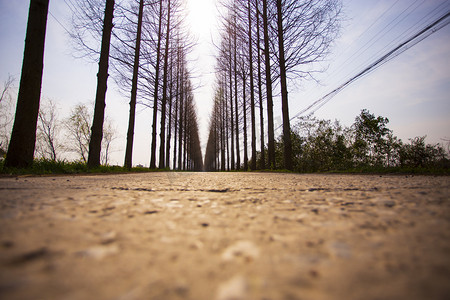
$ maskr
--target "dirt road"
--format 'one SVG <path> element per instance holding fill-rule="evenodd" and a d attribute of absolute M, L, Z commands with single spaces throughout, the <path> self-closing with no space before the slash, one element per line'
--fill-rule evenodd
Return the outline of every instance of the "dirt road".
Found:
<path fill-rule="evenodd" d="M 251 173 L 149 173 L 125 175 L 0 178 L 0 299 L 181 299 L 228 300 L 357 299 L 450 299 L 450 178 L 425 176 L 309 175 Z"/>

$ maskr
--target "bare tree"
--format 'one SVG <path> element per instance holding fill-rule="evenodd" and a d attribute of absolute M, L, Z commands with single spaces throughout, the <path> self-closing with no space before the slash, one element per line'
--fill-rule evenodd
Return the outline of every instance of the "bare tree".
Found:
<path fill-rule="evenodd" d="M 106 0 L 106 4 L 104 16 L 102 41 L 101 48 L 99 66 L 99 71 L 97 75 L 97 88 L 94 113 L 94 117 L 92 125 L 92 131 L 89 146 L 88 167 L 96 167 L 100 165 L 101 145 L 103 134 L 104 113 L 106 104 L 105 100 L 106 96 L 109 61 L 109 55 L 111 35 L 113 25 L 112 21 L 114 12 L 114 0 Z"/>
<path fill-rule="evenodd" d="M 250 169 L 255 170 L 256 168 L 256 126 L 255 121 L 256 123 L 255 110 L 255 101 L 254 80 L 253 57 L 253 51 L 252 22 L 254 10 L 252 8 L 251 1 L 249 0 L 247 1 L 248 19 L 248 41 L 249 65 L 250 79 L 250 93 L 251 125 L 251 140 L 252 156 Z"/>
<path fill-rule="evenodd" d="M 256 25 L 257 31 L 256 35 L 257 37 L 256 41 L 257 49 L 257 65 L 258 89 L 258 93 L 260 112 L 260 140 L 261 144 L 260 145 L 261 150 L 260 169 L 266 169 L 265 158 L 265 142 L 264 134 L 265 136 L 264 125 L 264 118 L 263 103 L 262 80 L 262 66 L 261 43 L 261 25 L 260 27 L 261 20 L 260 5 L 260 1 L 256 0 L 256 20 L 257 24 Z"/>
<path fill-rule="evenodd" d="M 223 18 L 224 28 L 218 58 L 219 72 L 229 72 L 230 96 L 235 98 L 234 105 L 235 113 L 231 115 L 231 124 L 235 125 L 237 129 L 231 131 L 231 135 L 236 137 L 236 153 L 239 167 L 240 154 L 239 143 L 241 134 L 243 135 L 244 169 L 248 164 L 247 151 L 247 107 L 249 108 L 251 121 L 251 169 L 256 169 L 256 108 L 255 83 L 257 79 L 260 111 L 261 135 L 261 168 L 266 166 L 265 155 L 263 105 L 263 96 L 267 100 L 268 168 L 282 167 L 276 165 L 273 108 L 274 89 L 280 84 L 282 105 L 284 158 L 283 167 L 289 170 L 292 166 L 292 147 L 290 137 L 289 110 L 288 105 L 288 81 L 306 78 L 314 78 L 315 73 L 321 71 L 316 69 L 316 63 L 321 61 L 329 51 L 331 44 L 339 31 L 341 0 L 223 0 L 222 3 L 229 14 Z M 257 53 L 257 72 L 255 72 L 254 58 Z M 225 121 L 225 128 L 228 129 L 228 117 Z M 263 83 L 265 79 L 265 96 L 263 92 Z M 241 133 L 240 128 L 242 120 L 244 124 Z M 242 99 L 240 107 L 238 104 L 238 98 Z M 234 84 L 234 93 L 230 86 Z M 217 126 L 216 122 L 212 122 L 212 126 Z M 265 72 L 261 72 L 263 64 Z M 234 73 L 234 83 L 232 77 Z M 263 42 L 261 46 L 261 37 Z"/>
<path fill-rule="evenodd" d="M 103 133 L 102 145 L 101 160 L 102 165 L 109 165 L 110 157 L 112 150 L 114 140 L 116 140 L 117 136 L 117 132 L 113 125 L 112 121 L 106 117 Z"/>
<path fill-rule="evenodd" d="M 163 75 L 163 86 L 161 106 L 161 112 L 160 135 L 160 145 L 159 168 L 164 169 L 166 164 L 165 155 L 165 143 L 166 139 L 165 135 L 166 123 L 165 125 L 166 117 L 166 106 L 167 102 L 168 76 L 169 51 L 170 40 L 171 36 L 170 35 L 171 17 L 172 13 L 171 0 L 166 0 L 167 4 L 167 10 L 166 31 L 164 52 Z"/>
<path fill-rule="evenodd" d="M 124 165 L 127 169 L 132 167 L 132 159 L 133 145 L 134 135 L 135 119 L 136 103 L 138 84 L 139 68 L 140 52 L 141 40 L 142 24 L 143 16 L 144 0 L 139 0 L 139 9 L 136 39 L 133 69 L 132 85 L 131 90 L 130 106 L 129 121 L 127 135 L 127 139 L 125 159 Z"/>
<path fill-rule="evenodd" d="M 69 118 L 64 123 L 67 139 L 65 150 L 71 152 L 76 153 L 82 162 L 87 163 L 88 156 L 89 142 L 91 138 L 91 134 L 92 110 L 85 104 L 77 104 L 71 111 Z M 106 117 L 103 132 L 101 159 L 102 164 L 107 165 L 109 161 L 112 146 L 112 142 L 116 139 L 117 135 L 112 122 Z"/>
<path fill-rule="evenodd" d="M 290 131 L 288 101 L 288 89 L 287 85 L 288 73 L 290 73 L 292 79 L 310 77 L 312 77 L 314 73 L 319 71 L 312 66 L 323 59 L 328 54 L 331 44 L 339 32 L 340 17 L 342 4 L 340 0 L 305 0 L 301 1 L 293 0 L 276 0 L 277 16 L 278 52 L 279 73 L 281 85 L 283 128 L 284 156 L 284 166 L 287 170 L 292 168 L 292 145 L 290 135 Z"/>
<path fill-rule="evenodd" d="M 9 75 L 7 79 L 4 81 L 0 96 L 0 155 L 2 159 L 5 154 L 8 146 L 11 130 L 11 125 L 14 119 L 13 110 L 14 103 L 12 94 L 13 86 L 15 80 L 13 76 Z"/>
<path fill-rule="evenodd" d="M 87 163 L 89 143 L 90 139 L 90 130 L 91 124 L 92 114 L 86 105 L 82 104 L 77 104 L 72 110 L 70 116 L 65 123 L 66 128 L 68 135 L 69 140 L 66 146 L 67 150 L 75 153 L 79 155 L 79 158 L 82 162 Z"/>
<path fill-rule="evenodd" d="M 184 1 L 176 0 L 152 1 L 148 0 L 124 0 L 115 5 L 114 14 L 115 25 L 112 35 L 110 56 L 114 80 L 122 94 L 129 96 L 131 90 L 129 129 L 127 135 L 127 150 L 125 164 L 131 166 L 132 148 L 134 129 L 134 112 L 137 105 L 143 105 L 153 110 L 150 157 L 150 168 L 170 166 L 170 145 L 174 143 L 174 162 L 180 162 L 177 167 L 184 168 L 189 162 L 189 133 L 185 127 L 191 124 L 186 108 L 187 100 L 190 96 L 187 88 L 190 84 L 188 77 L 186 57 L 193 44 L 183 26 L 182 6 Z M 99 41 L 102 30 L 98 24 L 102 22 L 102 12 L 97 8 L 101 0 L 81 0 L 82 5 L 88 13 L 81 11 L 76 13 L 80 16 L 76 18 L 73 36 L 76 46 L 91 58 L 98 57 L 99 48 L 89 40 Z M 172 129 L 175 129 L 175 134 L 172 138 Z M 138 41 L 140 41 L 140 52 L 138 48 Z M 141 28 L 141 32 L 137 32 L 137 28 Z M 157 151 L 159 141 L 159 157 Z"/>
<path fill-rule="evenodd" d="M 233 24 L 233 53 L 233 64 L 234 82 L 234 86 L 235 122 L 236 154 L 236 169 L 239 170 L 240 168 L 240 145 L 239 140 L 240 142 L 239 119 L 238 94 L 238 49 L 237 40 L 238 42 L 237 33 L 237 27 L 236 20 L 237 22 L 236 12 L 232 12 Z M 232 7 L 235 8 L 235 6 Z"/>
<path fill-rule="evenodd" d="M 162 30 L 163 5 L 163 1 L 160 1 L 159 8 L 159 16 L 157 41 L 156 58 L 155 76 L 154 83 L 154 91 L 153 110 L 152 131 L 151 152 L 150 169 L 156 169 L 156 147 L 157 125 L 158 98 L 159 85 L 160 65 L 161 50 Z"/>
<path fill-rule="evenodd" d="M 269 42 L 269 31 L 268 0 L 262 0 L 263 5 L 262 14 L 263 21 L 264 51 L 265 70 L 266 86 L 267 111 L 268 129 L 268 164 L 270 169 L 276 168 L 275 161 L 275 142 L 274 133 L 273 110 L 273 99 L 271 67 L 270 53 Z"/>
<path fill-rule="evenodd" d="M 4 81 L 2 91 L 1 89 L 0 98 L 0 104 L 2 103 L 4 99 L 6 99 L 11 96 L 9 94 L 13 86 L 15 79 L 12 75 L 8 75 L 8 78 Z"/>
<path fill-rule="evenodd" d="M 31 0 L 30 4 L 23 62 L 17 105 L 14 124 L 8 151 L 5 161 L 5 167 L 27 167 L 32 164 L 35 147 L 37 123 L 41 90 L 43 67 L 45 36 L 47 20 L 49 0 Z"/>
<path fill-rule="evenodd" d="M 40 157 L 54 161 L 58 160 L 60 154 L 60 150 L 63 150 L 63 145 L 60 139 L 61 122 L 58 118 L 58 108 L 56 102 L 49 99 L 43 102 L 40 106 L 38 118 L 37 139 L 37 143 L 36 150 Z"/>
<path fill-rule="evenodd" d="M 282 9 L 282 0 L 277 0 L 276 4 L 277 8 L 277 18 L 278 38 L 279 60 L 280 71 L 281 89 L 282 106 L 283 126 L 284 164 L 284 168 L 292 170 L 293 165 L 292 162 L 292 146 L 291 137 L 289 116 L 288 101 L 287 82 L 286 71 L 286 64 L 284 42 L 283 20 Z"/>

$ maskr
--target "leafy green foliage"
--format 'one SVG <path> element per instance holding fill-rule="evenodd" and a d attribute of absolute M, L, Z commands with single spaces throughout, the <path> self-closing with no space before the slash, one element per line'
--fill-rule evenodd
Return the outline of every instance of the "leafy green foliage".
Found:
<path fill-rule="evenodd" d="M 386 126 L 389 122 L 388 118 L 373 115 L 367 110 L 362 110 L 360 115 L 356 117 L 353 125 L 349 127 L 344 127 L 337 121 L 321 120 L 311 117 L 303 117 L 291 133 L 294 157 L 293 162 L 293 169 L 297 172 L 327 172 L 334 171 L 371 172 L 382 172 L 391 171 L 395 172 L 448 173 L 450 169 L 450 162 L 448 158 L 448 154 L 440 144 L 430 145 L 425 143 L 425 136 L 411 139 L 409 143 L 404 143 L 393 135 L 392 131 Z M 276 143 L 276 166 L 282 166 L 283 140 L 281 136 Z"/>

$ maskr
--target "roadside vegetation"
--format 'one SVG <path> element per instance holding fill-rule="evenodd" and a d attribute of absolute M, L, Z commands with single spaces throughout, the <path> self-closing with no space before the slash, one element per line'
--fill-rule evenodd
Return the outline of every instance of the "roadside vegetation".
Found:
<path fill-rule="evenodd" d="M 290 124 L 288 92 L 293 84 L 312 77 L 322 69 L 318 64 L 324 61 L 341 29 L 343 6 L 342 0 L 298 1 L 220 0 L 224 13 L 220 21 L 222 31 L 218 51 L 214 102 L 205 154 L 203 159 L 199 133 L 199 123 L 194 98 L 195 87 L 191 80 L 188 56 L 196 41 L 184 27 L 183 0 L 156 1 L 136 0 L 119 1 L 79 0 L 74 7 L 70 37 L 75 45 L 74 53 L 99 63 L 97 90 L 94 105 L 80 103 L 72 108 L 68 117 L 60 117 L 58 102 L 41 97 L 46 21 L 49 0 L 31 0 L 21 80 L 15 101 L 15 78 L 9 76 L 0 89 L 0 174 L 70 174 L 165 170 L 249 171 L 260 170 L 302 172 L 394 172 L 448 174 L 450 168 L 449 149 L 440 144 L 427 144 L 423 135 L 405 142 L 396 137 L 388 127 L 389 118 L 374 115 L 363 109 L 350 127 L 342 126 L 338 121 L 320 120 L 310 116 L 299 118 L 294 126 Z M 122 93 L 130 97 L 130 109 L 124 167 L 109 165 L 118 134 L 113 123 L 105 116 L 106 86 L 109 64 L 111 64 L 111 76 Z M 151 136 L 150 168 L 132 168 L 136 108 L 137 104 L 153 109 Z M 283 134 L 275 140 L 273 99 L 281 99 Z M 261 127 L 257 137 L 257 121 Z"/>
<path fill-rule="evenodd" d="M 3 158 L 0 162 L 0 173 L 4 176 L 31 175 L 69 174 L 91 174 L 114 173 L 144 172 L 160 171 L 162 170 L 156 169 L 152 170 L 144 167 L 137 167 L 129 168 L 118 166 L 101 165 L 101 166 L 94 168 L 89 168 L 86 162 L 78 161 L 73 162 L 65 161 L 57 161 L 46 159 L 36 159 L 31 166 L 27 168 L 12 168 L 4 167 L 4 162 Z"/>
<path fill-rule="evenodd" d="M 200 143 L 198 120 L 194 96 L 195 86 L 192 79 L 189 55 L 195 44 L 195 39 L 188 31 L 184 23 L 184 2 L 179 0 L 158 1 L 138 0 L 115 1 L 85 0 L 74 1 L 69 7 L 73 14 L 67 30 L 73 47 L 69 50 L 73 56 L 83 58 L 98 65 L 96 94 L 89 104 L 78 104 L 72 108 L 69 118 L 60 118 L 58 102 L 41 97 L 45 37 L 49 0 L 31 0 L 30 5 L 20 85 L 17 90 L 14 86 L 15 79 L 11 75 L 0 88 L 0 157 L 4 157 L 3 165 L 8 167 L 7 171 L 16 169 L 36 170 L 40 173 L 52 170 L 75 172 L 82 170 L 106 170 L 101 165 L 110 165 L 110 155 L 116 147 L 114 141 L 119 135 L 105 111 L 108 76 L 113 79 L 117 88 L 129 101 L 130 105 L 124 162 L 125 170 L 132 169 L 133 147 L 137 106 L 152 110 L 151 147 L 150 169 L 165 170 L 171 166 L 179 170 L 203 170 L 203 162 Z"/>
<path fill-rule="evenodd" d="M 293 154 L 293 172 L 359 172 L 382 173 L 413 173 L 436 174 L 450 174 L 449 145 L 446 150 L 442 144 L 426 144 L 426 136 L 415 137 L 405 142 L 394 135 L 392 130 L 388 128 L 389 118 L 374 115 L 367 110 L 362 110 L 350 127 L 342 126 L 338 121 L 322 120 L 310 116 L 301 118 L 297 125 L 291 131 Z M 283 160 L 283 139 L 279 138 L 276 143 L 276 166 L 282 166 Z M 262 157 L 258 152 L 258 162 Z"/>
<path fill-rule="evenodd" d="M 283 139 L 281 135 L 275 142 L 276 149 L 275 156 L 277 161 L 274 169 L 263 169 L 261 163 L 262 159 L 261 152 L 257 152 L 256 170 L 271 172 L 322 173 L 326 172 L 335 173 L 390 173 L 413 174 L 429 174 L 446 175 L 450 174 L 449 144 L 448 140 L 446 147 L 442 144 L 426 144 L 426 136 L 415 137 L 404 142 L 393 134 L 392 130 L 388 128 L 389 118 L 374 115 L 367 110 L 362 110 L 350 127 L 342 126 L 339 121 L 321 120 L 311 116 L 303 117 L 291 131 L 293 154 L 293 163 L 292 170 L 283 169 Z M 105 164 L 95 168 L 89 168 L 86 161 L 82 159 L 80 152 L 80 159 L 72 161 L 65 159 L 59 159 L 55 156 L 46 157 L 38 156 L 29 168 L 10 168 L 4 167 L 5 150 L 1 150 L 0 167 L 0 174 L 7 175 L 20 175 L 31 174 L 35 175 L 56 174 L 89 174 L 139 172 L 168 171 L 170 169 L 151 169 L 143 167 L 128 168 L 120 166 L 112 166 Z M 246 171 L 243 162 L 239 171 Z M 267 148 L 264 152 L 266 162 L 268 153 Z M 250 166 L 252 162 L 248 161 L 246 165 Z"/>

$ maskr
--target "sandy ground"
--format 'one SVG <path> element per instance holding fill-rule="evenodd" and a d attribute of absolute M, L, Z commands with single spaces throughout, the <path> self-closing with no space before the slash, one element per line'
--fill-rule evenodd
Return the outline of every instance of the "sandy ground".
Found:
<path fill-rule="evenodd" d="M 0 299 L 199 299 L 212 300 L 271 299 L 450 299 L 450 177 L 355 175 L 310 175 L 247 173 L 148 173 L 128 175 L 71 176 L 0 178 Z"/>

